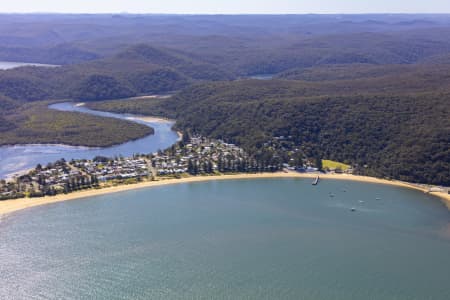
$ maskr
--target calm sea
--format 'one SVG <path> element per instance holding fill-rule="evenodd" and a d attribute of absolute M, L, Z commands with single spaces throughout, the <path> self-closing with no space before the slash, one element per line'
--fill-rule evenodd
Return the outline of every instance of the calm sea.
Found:
<path fill-rule="evenodd" d="M 450 213 L 438 199 L 414 190 L 364 183 L 324 180 L 314 187 L 308 179 L 260 179 L 207 182 L 159 187 L 115 194 L 33 208 L 3 218 L 0 224 L 0 299 L 346 299 L 450 299 Z"/>

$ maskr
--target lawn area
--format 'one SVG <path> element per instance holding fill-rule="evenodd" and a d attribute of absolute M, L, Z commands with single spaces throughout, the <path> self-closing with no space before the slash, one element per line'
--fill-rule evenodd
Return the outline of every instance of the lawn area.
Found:
<path fill-rule="evenodd" d="M 343 163 L 338 162 L 329 160 L 322 160 L 323 169 L 325 169 L 327 168 L 331 170 L 333 169 L 340 168 L 344 171 L 350 168 L 350 166 Z"/>

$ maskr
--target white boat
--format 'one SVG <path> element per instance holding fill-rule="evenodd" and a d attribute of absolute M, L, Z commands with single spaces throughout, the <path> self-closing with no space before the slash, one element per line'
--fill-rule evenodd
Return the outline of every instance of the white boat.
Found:
<path fill-rule="evenodd" d="M 318 175 L 312 183 L 312 185 L 317 185 L 319 181 L 319 177 Z"/>

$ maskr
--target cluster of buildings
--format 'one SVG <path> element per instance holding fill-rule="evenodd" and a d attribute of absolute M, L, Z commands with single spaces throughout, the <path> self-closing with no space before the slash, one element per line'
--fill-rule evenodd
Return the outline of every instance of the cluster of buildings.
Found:
<path fill-rule="evenodd" d="M 19 176 L 10 181 L 0 180 L 0 200 L 27 197 L 36 197 L 70 192 L 82 189 L 96 187 L 108 182 L 123 183 L 128 183 L 146 180 L 152 180 L 159 176 L 166 177 L 183 174 L 200 174 L 220 172 L 236 172 L 244 170 L 243 165 L 248 164 L 249 158 L 245 151 L 236 145 L 196 136 L 189 139 L 187 143 L 179 143 L 166 150 L 148 155 L 144 155 L 127 158 L 118 158 L 96 157 L 91 160 L 72 160 L 68 162 L 62 160 L 43 166 L 39 165 L 34 169 L 26 174 Z"/>
<path fill-rule="evenodd" d="M 8 182 L 5 180 L 0 180 L 0 200 L 19 198 L 23 197 L 25 194 L 22 192 L 18 192 L 17 186 L 12 182 Z"/>
<path fill-rule="evenodd" d="M 72 160 L 68 162 L 62 159 L 44 166 L 38 165 L 32 170 L 25 174 L 15 177 L 11 180 L 0 180 L 0 200 L 28 197 L 37 197 L 67 193 L 88 188 L 96 188 L 109 183 L 124 184 L 147 180 L 154 180 L 158 177 L 169 178 L 190 174 L 192 175 L 221 173 L 264 172 L 278 171 L 319 172 L 317 166 L 321 161 L 312 162 L 304 157 L 303 149 L 301 149 L 293 142 L 291 137 L 280 136 L 267 141 L 260 150 L 250 156 L 241 148 L 231 143 L 227 143 L 221 140 L 211 139 L 199 136 L 194 136 L 183 140 L 169 148 L 152 154 L 135 156 L 127 158 L 121 157 L 117 158 L 97 157 L 91 160 Z M 326 171 L 337 173 L 352 173 L 353 169 L 342 170 L 338 168 Z"/>
<path fill-rule="evenodd" d="M 33 170 L 24 175 L 16 177 L 11 181 L 0 180 L 0 200 L 5 199 L 51 195 L 70 192 L 82 189 L 96 187 L 109 183 L 124 184 L 147 180 L 153 180 L 157 177 L 177 177 L 189 174 L 194 175 L 220 173 L 265 172 L 284 170 L 303 172 L 318 172 L 317 168 L 313 167 L 311 162 L 304 158 L 302 151 L 287 137 L 277 137 L 265 144 L 261 151 L 251 156 L 246 153 L 243 149 L 231 143 L 227 143 L 221 140 L 211 139 L 199 136 L 194 136 L 183 140 L 169 148 L 152 154 L 135 156 L 127 158 L 121 157 L 117 158 L 97 157 L 91 160 L 73 160 L 69 162 L 62 160 L 49 164 L 44 167 L 39 165 Z"/>
<path fill-rule="evenodd" d="M 20 198 L 25 196 L 36 197 L 47 195 L 53 195 L 71 190 L 79 189 L 88 185 L 91 186 L 92 182 L 91 177 L 84 174 L 79 170 L 73 167 L 64 160 L 62 159 L 52 163 L 50 163 L 46 166 L 37 165 L 36 168 L 23 175 L 15 177 L 13 181 L 8 181 L 4 180 L 0 181 L 0 199 Z"/>
<path fill-rule="evenodd" d="M 97 157 L 92 160 L 73 160 L 71 163 L 72 166 L 84 173 L 95 177 L 100 182 L 104 182 L 117 179 L 119 180 L 124 179 L 139 178 L 148 177 L 150 175 L 150 165 L 148 160 L 144 157 L 121 158 L 111 159 L 104 157 Z"/>
<path fill-rule="evenodd" d="M 180 143 L 170 148 L 163 152 L 153 154 L 151 158 L 152 164 L 159 176 L 187 173 L 194 175 L 199 174 L 206 174 L 210 173 L 232 171 L 231 166 L 236 166 L 250 158 L 243 149 L 233 144 L 227 143 L 223 141 L 210 139 L 204 137 L 196 136 L 190 138 L 188 143 Z"/>

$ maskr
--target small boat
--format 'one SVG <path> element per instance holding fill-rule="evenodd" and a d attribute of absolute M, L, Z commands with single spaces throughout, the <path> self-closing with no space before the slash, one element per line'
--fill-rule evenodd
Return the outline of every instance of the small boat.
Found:
<path fill-rule="evenodd" d="M 359 203 L 364 203 L 364 201 L 363 200 L 359 200 Z"/>
<path fill-rule="evenodd" d="M 350 210 L 353 212 L 357 211 L 356 210 L 356 208 L 352 207 Z"/>
<path fill-rule="evenodd" d="M 377 197 L 376 199 L 377 201 L 381 200 L 381 198 Z"/>
<path fill-rule="evenodd" d="M 312 183 L 312 185 L 317 185 L 319 181 L 319 176 L 317 176 Z"/>
<path fill-rule="evenodd" d="M 329 195 L 332 199 L 335 195 L 333 193 L 330 193 Z"/>

